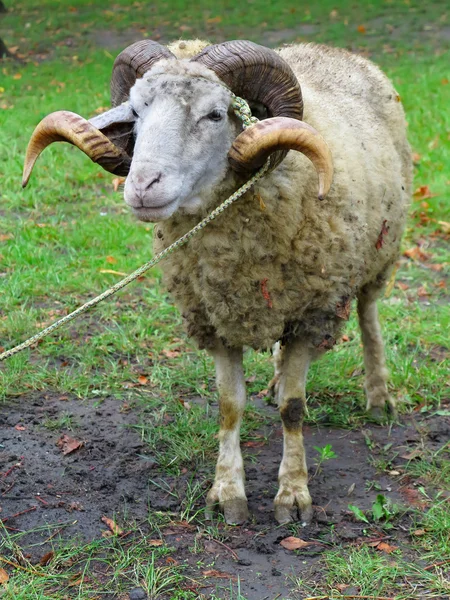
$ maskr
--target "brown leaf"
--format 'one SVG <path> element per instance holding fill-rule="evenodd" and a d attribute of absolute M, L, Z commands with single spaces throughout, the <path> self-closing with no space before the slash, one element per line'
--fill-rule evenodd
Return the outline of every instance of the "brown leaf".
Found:
<path fill-rule="evenodd" d="M 357 27 L 357 31 L 362 34 L 365 34 L 366 32 L 366 27 L 364 25 L 360 25 Z"/>
<path fill-rule="evenodd" d="M 381 551 L 389 554 L 393 552 L 399 548 L 382 541 L 377 544 L 376 549 L 379 551 Z"/>
<path fill-rule="evenodd" d="M 400 290 L 405 291 L 409 289 L 409 285 L 400 281 L 399 280 L 396 284 L 396 288 L 397 286 Z"/>
<path fill-rule="evenodd" d="M 413 152 L 412 155 L 412 159 L 415 164 L 417 164 L 419 163 L 421 159 L 421 155 L 419 153 L 415 152 Z"/>
<path fill-rule="evenodd" d="M 9 240 L 14 238 L 14 235 L 11 233 L 7 233 L 9 234 L 0 234 L 0 241 L 4 241 Z"/>
<path fill-rule="evenodd" d="M 417 295 L 420 297 L 427 297 L 431 295 L 430 292 L 428 292 L 425 286 L 421 286 L 417 291 Z"/>
<path fill-rule="evenodd" d="M 404 251 L 403 255 L 413 260 L 419 261 L 425 261 L 431 258 L 430 254 L 423 251 L 418 245 L 414 247 Z"/>
<path fill-rule="evenodd" d="M 2 568 L 0 568 L 0 585 L 3 584 L 7 583 L 9 579 L 9 576 L 7 572 Z"/>
<path fill-rule="evenodd" d="M 83 446 L 83 442 L 75 439 L 64 434 L 57 440 L 56 444 L 62 451 L 64 455 L 69 454 L 77 450 Z"/>
<path fill-rule="evenodd" d="M 426 534 L 426 530 L 424 529 L 419 529 L 412 532 L 412 535 L 417 536 L 422 536 Z"/>
<path fill-rule="evenodd" d="M 115 192 L 117 192 L 120 186 L 124 183 L 126 179 L 123 177 L 115 177 L 112 182 L 113 184 L 114 193 Z"/>
<path fill-rule="evenodd" d="M 22 425 L 18 424 L 15 427 L 15 429 L 19 431 L 23 431 L 26 430 L 26 427 Z"/>
<path fill-rule="evenodd" d="M 39 563 L 41 566 L 45 566 L 49 564 L 54 557 L 54 553 L 53 551 L 49 551 L 49 552 L 42 556 L 39 562 Z"/>
<path fill-rule="evenodd" d="M 176 358 L 180 356 L 181 354 L 181 352 L 179 350 L 175 349 L 176 350 L 163 349 L 162 352 L 162 354 L 168 358 Z"/>
<path fill-rule="evenodd" d="M 382 224 L 380 232 L 377 240 L 375 246 L 377 250 L 381 249 L 384 243 L 384 236 L 386 236 L 387 235 L 389 231 L 389 227 L 387 225 L 387 220 L 384 220 Z"/>
<path fill-rule="evenodd" d="M 148 540 L 148 545 L 154 547 L 158 547 L 163 545 L 163 540 L 159 539 L 152 539 Z"/>
<path fill-rule="evenodd" d="M 237 581 L 237 578 L 232 575 L 228 573 L 219 571 L 218 570 L 210 569 L 212 570 L 207 570 L 202 572 L 202 574 L 206 577 L 212 577 L 229 579 L 233 581 Z"/>
<path fill-rule="evenodd" d="M 121 535 L 123 532 L 121 528 L 111 519 L 105 516 L 101 517 L 102 522 L 106 524 L 113 534 L 117 535 Z"/>
<path fill-rule="evenodd" d="M 221 16 L 217 16 L 217 17 L 207 19 L 206 22 L 209 24 L 216 24 L 221 22 L 222 21 L 222 17 Z"/>
<path fill-rule="evenodd" d="M 16 73 L 13 75 L 13 79 L 16 80 L 20 80 L 22 78 L 22 74 L 20 73 Z"/>
<path fill-rule="evenodd" d="M 343 335 L 341 338 L 341 342 L 349 342 L 350 340 L 350 339 L 348 335 Z"/>
<path fill-rule="evenodd" d="M 146 385 L 148 383 L 148 379 L 145 375 L 141 375 L 138 377 L 138 381 L 139 385 Z"/>
<path fill-rule="evenodd" d="M 441 264 L 435 263 L 430 265 L 430 269 L 436 272 L 439 272 L 443 270 L 444 266 L 445 265 Z"/>
<path fill-rule="evenodd" d="M 244 442 L 241 444 L 243 447 L 251 448 L 254 448 L 261 447 L 265 445 L 265 441 L 263 440 L 254 440 L 250 441 Z"/>
<path fill-rule="evenodd" d="M 305 541 L 300 538 L 292 536 L 290 536 L 280 541 L 280 545 L 289 550 L 295 550 L 307 547 L 316 543 L 314 542 L 309 542 Z"/>
<path fill-rule="evenodd" d="M 450 234 L 450 223 L 448 222 L 442 221 L 438 221 L 438 223 L 440 226 L 440 228 L 444 233 L 449 234 Z"/>
<path fill-rule="evenodd" d="M 417 448 L 411 451 L 411 452 L 400 455 L 400 457 L 406 460 L 412 460 L 416 458 L 422 458 L 423 454 L 423 451 L 419 448 Z"/>
<path fill-rule="evenodd" d="M 413 196 L 417 199 L 426 199 L 438 196 L 435 194 L 431 193 L 430 189 L 428 185 L 422 185 L 424 186 L 420 186 L 414 191 Z"/>
<path fill-rule="evenodd" d="M 449 84 L 449 80 L 448 78 L 444 78 L 441 80 L 441 84 L 443 85 L 447 85 Z M 12 48 L 9 49 L 12 51 Z"/>
<path fill-rule="evenodd" d="M 117 263 L 117 259 L 110 255 L 106 257 L 106 262 L 108 262 L 110 264 L 115 264 Z"/>

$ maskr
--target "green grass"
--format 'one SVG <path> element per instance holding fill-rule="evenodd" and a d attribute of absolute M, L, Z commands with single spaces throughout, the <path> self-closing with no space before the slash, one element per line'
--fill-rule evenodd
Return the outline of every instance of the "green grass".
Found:
<path fill-rule="evenodd" d="M 283 41 L 314 40 L 358 50 L 374 58 L 387 72 L 399 90 L 409 123 L 409 137 L 416 156 L 415 187 L 429 186 L 432 198 L 414 197 L 403 249 L 419 245 L 430 257 L 423 261 L 402 258 L 396 278 L 409 289 L 395 288 L 380 306 L 391 377 L 391 388 L 404 413 L 419 405 L 425 413 L 439 410 L 448 396 L 448 364 L 437 350 L 448 346 L 449 317 L 445 270 L 449 255 L 442 222 L 450 222 L 449 182 L 450 164 L 450 86 L 447 82 L 449 41 L 439 31 L 449 24 L 450 16 L 444 2 L 342 2 L 338 5 L 328 0 L 308 6 L 292 0 L 245 4 L 230 1 L 212 6 L 210 2 L 133 3 L 117 0 L 112 10 L 99 0 L 65 2 L 29 0 L 7 4 L 11 11 L 2 18 L 2 37 L 27 64 L 5 61 L 0 68 L 0 165 L 2 176 L 0 215 L 0 347 L 13 346 L 117 281 L 121 276 L 103 270 L 129 273 L 151 257 L 152 228 L 134 221 L 125 207 L 120 192 L 113 193 L 112 176 L 99 171 L 82 154 L 67 145 L 55 145 L 45 151 L 29 186 L 24 192 L 20 186 L 24 150 L 34 125 L 47 113 L 64 107 L 89 117 L 97 108 L 108 106 L 109 77 L 115 52 L 127 44 L 126 33 L 135 30 L 156 39 L 198 36 L 216 40 L 245 37 L 273 45 Z M 185 337 L 178 313 L 160 284 L 161 272 L 155 268 L 136 283 L 76 322 L 0 366 L 0 400 L 48 389 L 86 399 L 108 396 L 148 406 L 152 418 L 138 426 L 145 441 L 158 453 L 158 461 L 170 474 L 207 465 L 211 472 L 216 448 L 216 417 L 209 405 L 215 394 L 212 361 Z M 16 570 L 1 598 L 46 600 L 76 591 L 81 599 L 144 581 L 149 590 L 165 585 L 175 599 L 184 581 L 183 570 L 153 560 L 163 558 L 170 549 L 147 549 L 144 535 L 136 534 L 128 547 L 114 539 L 59 550 L 43 576 L 35 566 Z M 309 422 L 351 427 L 365 423 L 361 344 L 354 316 L 345 331 L 349 339 L 312 367 L 309 379 Z M 336 583 L 358 584 L 361 594 L 394 594 L 401 599 L 412 593 L 404 576 L 441 594 L 449 593 L 438 571 L 424 571 L 401 550 L 391 558 L 364 547 L 328 552 L 324 560 L 327 590 L 340 595 Z M 428 512 L 419 516 L 412 527 L 426 529 L 426 535 L 414 541 L 416 555 L 432 563 L 448 556 L 448 503 L 439 498 Z M 408 466 L 411 476 L 427 481 L 435 489 L 450 487 L 447 449 Z M 250 394 L 264 390 L 273 373 L 268 354 L 247 353 L 245 359 Z M 256 409 L 248 407 L 242 439 L 250 440 L 266 421 Z M 206 491 L 192 484 L 183 507 L 183 519 L 196 520 L 196 500 Z M 103 48 L 95 45 L 97 30 L 114 32 Z M 71 415 L 64 415 L 64 423 L 49 420 L 43 425 L 49 428 L 70 427 Z M 8 534 L 2 542 L 10 551 L 21 539 Z M 69 588 L 70 574 L 81 571 L 83 582 Z M 106 574 L 97 577 L 95 565 L 104 565 Z M 227 596 L 243 599 L 237 586 Z M 145 385 L 136 385 L 141 375 L 147 378 Z M 200 405 L 193 401 L 200 395 L 206 401 Z M 72 560 L 70 571 L 59 567 Z M 188 411 L 179 398 L 192 404 Z M 429 296 L 417 295 L 423 287 Z"/>

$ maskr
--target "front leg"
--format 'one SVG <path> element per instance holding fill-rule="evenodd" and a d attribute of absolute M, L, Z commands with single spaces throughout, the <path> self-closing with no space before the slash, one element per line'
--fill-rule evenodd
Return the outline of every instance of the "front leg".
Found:
<path fill-rule="evenodd" d="M 311 521 L 312 513 L 311 499 L 308 488 L 308 475 L 304 448 L 302 428 L 304 415 L 306 410 L 306 399 L 305 392 L 306 378 L 311 358 L 311 352 L 306 343 L 297 339 L 290 342 L 283 348 L 277 348 L 276 364 L 277 372 L 276 395 L 282 420 L 284 441 L 283 448 L 283 455 L 279 471 L 279 489 L 274 501 L 275 509 L 275 518 L 281 525 L 295 519 L 295 513 L 299 508 L 302 522 Z"/>
<path fill-rule="evenodd" d="M 220 425 L 219 438 L 220 444 L 214 484 L 207 496 L 207 504 L 206 517 L 211 519 L 214 511 L 214 506 L 218 504 L 224 513 L 225 519 L 228 524 L 239 524 L 245 521 L 248 517 L 247 501 L 244 484 L 245 479 L 243 461 L 240 446 L 240 427 L 245 406 L 246 398 L 245 381 L 242 362 L 243 356 L 242 349 L 229 349 L 219 342 L 217 347 L 211 352 L 215 361 L 217 386 L 219 395 Z"/>

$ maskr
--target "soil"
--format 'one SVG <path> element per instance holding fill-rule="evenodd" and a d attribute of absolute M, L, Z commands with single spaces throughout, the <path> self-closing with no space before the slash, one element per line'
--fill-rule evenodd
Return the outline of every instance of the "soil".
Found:
<path fill-rule="evenodd" d="M 176 513 L 181 509 L 179 500 L 150 482 L 161 478 L 182 497 L 189 481 L 199 482 L 206 492 L 214 466 L 208 465 L 208 472 L 188 472 L 177 478 L 164 473 L 133 425 L 145 419 L 145 409 L 124 410 L 121 403 L 111 398 L 83 402 L 77 399 L 55 394 L 36 393 L 3 407 L 0 416 L 0 516 L 11 531 L 31 531 L 21 539 L 24 553 L 35 563 L 63 540 L 78 538 L 85 541 L 99 539 L 107 529 L 101 518 L 104 514 L 119 523 L 130 522 L 147 523 L 148 506 L 157 511 Z M 324 463 L 320 469 L 310 463 L 310 489 L 315 505 L 315 517 L 312 524 L 293 533 L 292 527 L 277 527 L 273 518 L 272 501 L 276 490 L 277 472 L 282 449 L 282 430 L 277 424 L 272 428 L 266 442 L 243 444 L 246 460 L 247 490 L 252 520 L 242 527 L 219 526 L 224 544 L 199 536 L 203 526 L 196 521 L 176 523 L 161 530 L 166 543 L 175 550 L 170 556 L 191 569 L 198 577 L 197 562 L 204 560 L 205 567 L 240 578 L 241 593 L 250 600 L 289 597 L 290 574 L 300 577 L 313 575 L 322 551 L 331 543 L 357 543 L 364 539 L 364 524 L 357 522 L 348 508 L 349 503 L 368 510 L 380 492 L 401 505 L 420 505 L 419 480 L 411 481 L 402 468 L 407 459 L 401 457 L 416 449 L 424 438 L 431 451 L 450 438 L 450 418 L 443 416 L 409 417 L 391 429 L 370 425 L 361 430 L 346 430 L 325 427 L 305 427 L 305 440 L 308 456 L 318 455 L 312 448 L 330 443 L 337 457 Z M 298 553 L 284 549 L 279 542 L 292 534 L 307 540 L 320 540 L 320 544 L 308 546 Z M 83 443 L 78 449 L 65 455 L 56 443 L 65 434 Z M 68 414 L 73 415 L 73 429 L 49 430 L 49 423 Z M 219 583 L 229 590 L 229 581 L 212 577 L 206 579 L 201 591 L 205 595 Z M 400 527 L 395 532 L 395 545 L 407 548 L 409 537 Z M 381 475 L 372 464 L 371 455 L 391 462 Z M 194 555 L 190 550 L 197 543 L 203 543 L 203 551 Z M 276 409 L 264 404 L 264 409 L 272 419 Z"/>

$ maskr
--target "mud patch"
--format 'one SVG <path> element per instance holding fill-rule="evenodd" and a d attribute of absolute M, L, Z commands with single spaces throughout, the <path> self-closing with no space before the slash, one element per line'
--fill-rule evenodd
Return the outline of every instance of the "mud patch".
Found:
<path fill-rule="evenodd" d="M 194 473 L 186 472 L 176 479 L 160 468 L 151 448 L 143 443 L 134 425 L 149 417 L 145 407 L 131 409 L 113 398 L 83 402 L 77 399 L 53 394 L 34 394 L 3 407 L 0 417 L 0 517 L 11 532 L 29 532 L 21 538 L 24 553 L 34 562 L 60 543 L 53 533 L 57 531 L 62 540 L 88 541 L 100 538 L 107 527 L 100 519 L 105 514 L 120 523 L 138 523 L 151 534 L 153 511 L 170 514 L 173 524 L 161 528 L 165 543 L 173 549 L 172 557 L 195 575 L 199 568 L 210 568 L 239 577 L 241 593 L 250 600 L 266 597 L 290 597 L 293 579 L 311 572 L 324 550 L 336 544 L 355 543 L 363 538 L 365 525 L 356 521 L 348 508 L 349 503 L 368 510 L 379 493 L 404 506 L 413 505 L 415 487 L 401 469 L 411 451 L 418 448 L 421 439 L 426 438 L 430 449 L 438 448 L 450 433 L 450 418 L 433 415 L 418 422 L 409 417 L 392 429 L 370 426 L 358 432 L 325 427 L 305 427 L 305 441 L 309 458 L 310 490 L 315 506 L 315 517 L 311 526 L 275 526 L 272 503 L 276 492 L 277 473 L 282 451 L 281 423 L 266 431 L 267 443 L 243 444 L 251 521 L 240 528 L 218 524 L 219 541 L 212 538 L 201 518 L 179 524 L 183 496 L 188 486 L 196 482 L 205 494 L 211 482 L 214 465 L 210 464 Z M 299 552 L 288 551 L 279 542 L 290 535 L 317 541 Z M 336 456 L 319 467 L 314 462 L 314 447 L 331 444 Z M 83 443 L 75 452 L 64 455 L 56 443 L 63 433 Z M 407 534 L 400 529 L 395 532 L 395 544 L 407 548 Z M 272 407 L 263 407 L 270 419 L 277 413 Z M 204 496 L 199 498 L 194 509 L 201 511 Z M 386 465 L 381 473 L 376 464 L 382 460 Z M 165 481 L 165 486 L 154 485 L 158 481 Z"/>

